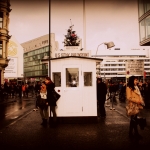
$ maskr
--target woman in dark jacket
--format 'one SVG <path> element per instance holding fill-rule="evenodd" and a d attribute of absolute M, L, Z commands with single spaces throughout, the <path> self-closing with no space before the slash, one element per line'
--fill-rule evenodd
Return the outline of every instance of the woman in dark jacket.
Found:
<path fill-rule="evenodd" d="M 56 117 L 57 117 L 55 108 L 56 106 L 56 102 L 53 97 L 52 91 L 54 90 L 55 86 L 55 85 L 50 78 L 51 77 L 46 77 L 45 80 L 45 82 L 47 86 L 47 98 L 50 108 L 50 115 L 52 111 L 53 115 L 53 120 L 51 125 L 54 127 L 56 126 Z"/>

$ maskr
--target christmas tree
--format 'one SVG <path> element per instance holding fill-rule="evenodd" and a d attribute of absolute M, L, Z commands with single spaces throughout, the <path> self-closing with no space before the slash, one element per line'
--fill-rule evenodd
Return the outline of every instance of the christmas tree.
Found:
<path fill-rule="evenodd" d="M 76 31 L 73 31 L 73 26 L 75 25 L 73 25 L 69 26 L 69 29 L 67 31 L 67 35 L 65 35 L 65 38 L 63 44 L 64 42 L 64 46 L 79 46 L 80 42 L 80 40 L 76 33 Z"/>

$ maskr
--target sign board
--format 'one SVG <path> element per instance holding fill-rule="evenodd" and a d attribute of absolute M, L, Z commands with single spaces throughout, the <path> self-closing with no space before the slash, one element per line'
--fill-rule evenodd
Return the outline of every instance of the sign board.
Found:
<path fill-rule="evenodd" d="M 58 51 L 60 52 L 55 52 L 55 58 L 61 57 L 72 56 L 85 57 L 90 57 L 91 56 L 90 51 Z"/>
<path fill-rule="evenodd" d="M 13 77 L 16 78 L 17 76 L 17 58 L 15 57 L 8 57 L 9 60 L 10 58 L 8 65 L 5 69 L 5 78 L 9 77 Z"/>
<path fill-rule="evenodd" d="M 126 62 L 126 74 L 133 75 L 138 75 L 143 76 L 144 68 L 144 61 L 142 60 L 129 60 L 127 61 Z"/>

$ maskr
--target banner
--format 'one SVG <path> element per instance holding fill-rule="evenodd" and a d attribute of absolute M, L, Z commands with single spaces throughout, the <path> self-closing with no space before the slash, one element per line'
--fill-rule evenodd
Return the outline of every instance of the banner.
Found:
<path fill-rule="evenodd" d="M 14 57 L 10 57 L 7 59 L 11 59 L 10 60 L 7 67 L 5 69 L 5 78 L 10 77 L 17 78 L 17 64 L 18 66 L 17 61 L 18 58 Z"/>

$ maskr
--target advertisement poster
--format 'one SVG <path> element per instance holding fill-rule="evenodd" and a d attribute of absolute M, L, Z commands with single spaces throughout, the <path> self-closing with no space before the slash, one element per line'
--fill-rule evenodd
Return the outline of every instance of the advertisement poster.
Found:
<path fill-rule="evenodd" d="M 7 78 L 11 77 L 16 78 L 17 76 L 17 58 L 15 57 L 11 57 L 7 58 L 10 59 L 10 60 L 7 67 L 5 69 L 5 78 Z"/>

